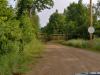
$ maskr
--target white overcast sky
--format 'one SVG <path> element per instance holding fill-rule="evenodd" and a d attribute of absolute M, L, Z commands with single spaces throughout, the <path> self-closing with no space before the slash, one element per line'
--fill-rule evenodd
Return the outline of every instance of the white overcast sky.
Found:
<path fill-rule="evenodd" d="M 40 20 L 41 27 L 44 27 L 48 22 L 50 15 L 55 12 L 56 9 L 58 9 L 59 13 L 63 13 L 65 7 L 66 8 L 70 3 L 74 2 L 78 2 L 78 0 L 54 0 L 54 4 L 55 4 L 53 8 L 48 10 L 48 9 L 43 10 L 42 12 L 38 13 Z M 90 0 L 83 0 L 84 5 L 85 4 L 89 3 Z M 11 4 L 15 5 L 13 0 L 9 0 Z M 93 0 L 93 3 L 96 3 L 97 1 L 98 0 Z"/>

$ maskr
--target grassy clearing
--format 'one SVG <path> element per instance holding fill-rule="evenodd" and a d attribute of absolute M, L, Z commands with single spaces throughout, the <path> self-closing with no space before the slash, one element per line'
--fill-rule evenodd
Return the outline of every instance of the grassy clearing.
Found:
<path fill-rule="evenodd" d="M 89 41 L 80 39 L 75 39 L 67 41 L 58 41 L 58 43 L 65 45 L 74 47 L 79 48 L 83 48 L 92 50 L 96 51 L 100 51 L 100 38 L 96 39 L 94 39 L 90 45 Z"/>

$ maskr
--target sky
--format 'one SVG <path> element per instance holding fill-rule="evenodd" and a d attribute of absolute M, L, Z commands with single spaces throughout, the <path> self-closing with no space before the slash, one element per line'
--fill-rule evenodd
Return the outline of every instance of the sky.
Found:
<path fill-rule="evenodd" d="M 38 13 L 40 21 L 41 28 L 42 27 L 43 27 L 49 22 L 49 18 L 51 14 L 53 14 L 56 10 L 57 9 L 59 13 L 63 13 L 64 9 L 67 8 L 68 5 L 73 2 L 78 2 L 78 0 L 54 0 L 54 4 L 53 8 L 49 9 L 50 10 L 46 9 L 42 11 L 43 12 Z M 90 0 L 83 0 L 84 5 L 85 4 L 88 4 Z M 14 7 L 15 4 L 13 0 L 8 0 L 10 1 L 10 5 L 11 3 Z M 98 0 L 93 0 L 93 3 L 96 3 L 97 1 Z"/>

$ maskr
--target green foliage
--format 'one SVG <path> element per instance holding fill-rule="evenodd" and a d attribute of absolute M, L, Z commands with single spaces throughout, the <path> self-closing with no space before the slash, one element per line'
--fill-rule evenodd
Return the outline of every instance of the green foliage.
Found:
<path fill-rule="evenodd" d="M 18 51 L 20 47 L 19 46 L 20 41 L 19 43 L 19 41 L 21 38 L 21 31 L 19 27 L 19 24 L 20 22 L 14 19 L 13 18 L 14 13 L 12 8 L 11 8 L 7 5 L 7 1 L 6 0 L 2 0 L 1 2 L 0 0 L 0 56 L 1 54 L 4 55 L 12 51 L 17 50 Z"/>
<path fill-rule="evenodd" d="M 66 41 L 59 41 L 58 43 L 68 46 L 70 46 L 78 48 L 85 48 L 93 51 L 97 51 L 100 52 L 100 38 L 95 38 L 92 42 L 91 44 L 90 41 L 79 39 L 74 39 Z"/>
<path fill-rule="evenodd" d="M 96 18 L 99 17 L 100 19 L 100 0 L 98 0 L 96 5 L 93 5 L 94 11 L 95 9 L 95 14 Z"/>
<path fill-rule="evenodd" d="M 29 17 L 27 15 L 23 15 L 20 19 L 20 23 L 21 21 L 20 26 L 20 27 L 22 31 L 22 38 L 23 42 L 27 44 L 28 43 L 30 42 L 35 35 L 34 34 L 34 29 L 31 22 Z"/>
<path fill-rule="evenodd" d="M 7 4 L 7 0 L 0 0 L 0 20 L 7 20 L 13 17 L 14 15 L 13 9 L 9 6 Z"/>
<path fill-rule="evenodd" d="M 53 34 L 63 34 L 65 30 L 64 31 L 65 20 L 65 16 L 62 14 L 58 14 L 60 13 L 56 12 L 52 14 L 49 20 L 49 22 L 47 26 L 44 30 L 44 32 L 45 30 L 48 35 Z"/>
<path fill-rule="evenodd" d="M 77 40 L 73 39 L 75 40 L 70 40 L 66 42 L 66 45 L 75 47 L 80 48 L 88 48 L 88 42 L 84 40 L 79 39 Z"/>
<path fill-rule="evenodd" d="M 95 38 L 93 42 L 93 47 L 92 45 L 93 50 L 100 51 L 100 38 Z"/>
<path fill-rule="evenodd" d="M 8 54 L 1 57 L 0 57 L 0 60 L 1 62 L 0 62 L 0 75 L 14 75 L 11 73 L 22 72 L 22 70 L 20 70 L 21 68 L 23 68 L 23 70 L 26 68 L 23 68 L 25 66 L 24 63 L 26 63 L 25 59 L 22 58 L 22 57 L 25 57 L 24 55 L 23 56 L 19 54 L 18 52 L 12 52 Z M 23 67 L 21 67 L 23 65 Z M 19 69 L 20 71 L 18 71 Z"/>
<path fill-rule="evenodd" d="M 98 37 L 100 37 L 100 20 L 98 20 L 95 25 L 95 31 L 96 29 L 95 35 Z"/>
<path fill-rule="evenodd" d="M 54 5 L 53 2 L 53 0 L 35 0 L 33 3 L 33 8 L 37 9 L 39 11 L 43 10 L 47 8 L 48 9 L 52 8 L 50 7 Z"/>
<path fill-rule="evenodd" d="M 79 3 L 73 3 L 69 5 L 71 6 L 68 7 L 66 12 L 64 13 L 66 17 L 66 27 L 70 27 L 68 26 L 72 27 L 74 34 L 77 34 L 73 36 L 73 33 L 72 32 L 68 32 L 65 34 L 69 33 L 71 35 L 68 37 L 77 38 L 87 38 L 88 34 L 87 29 L 89 25 L 89 21 L 88 16 L 89 15 L 88 12 L 88 8 L 84 5 L 82 4 L 82 0 L 79 0 Z M 70 22 L 74 22 L 75 25 L 71 24 L 70 23 Z M 69 28 L 67 31 L 71 31 Z"/>
<path fill-rule="evenodd" d="M 3 54 L 8 53 L 14 50 L 19 50 L 19 42 L 18 42 L 21 38 L 21 31 L 19 27 L 19 21 L 15 20 L 10 20 L 5 23 L 0 24 L 0 54 Z"/>
<path fill-rule="evenodd" d="M 31 12 L 29 14 L 33 12 L 31 11 L 35 12 L 35 10 L 41 11 L 42 10 L 46 9 L 47 8 L 51 8 L 49 7 L 53 6 L 53 1 L 51 0 L 17 0 L 17 4 L 18 2 L 17 6 L 18 12 L 18 16 L 22 15 L 22 13 L 23 15 L 25 11 Z"/>
<path fill-rule="evenodd" d="M 72 3 L 66 8 L 68 9 L 65 9 L 63 14 L 59 14 L 58 11 L 57 11 L 50 16 L 49 22 L 43 29 L 42 27 L 42 32 L 45 33 L 49 34 L 47 35 L 54 34 L 64 34 L 66 35 L 66 39 L 72 39 L 79 38 L 88 39 L 89 35 L 88 37 L 89 34 L 88 33 L 89 19 L 89 11 L 88 7 L 83 4 L 82 1 L 83 0 L 79 0 L 79 2 L 77 3 Z M 95 14 L 94 17 L 94 24 L 96 23 L 95 19 L 96 21 Z"/>
<path fill-rule="evenodd" d="M 17 16 L 20 17 L 23 13 L 24 15 L 25 11 L 29 10 L 27 11 L 29 11 L 32 6 L 33 0 L 17 0 Z"/>
<path fill-rule="evenodd" d="M 17 0 L 17 16 L 19 20 L 20 18 L 20 17 L 27 14 L 28 19 L 30 16 L 30 20 L 33 26 L 32 28 L 34 28 L 34 32 L 37 37 L 39 30 L 38 32 L 39 28 L 39 21 L 38 16 L 37 16 L 35 11 L 37 11 L 35 10 L 39 11 L 43 10 L 47 8 L 48 9 L 52 7 L 53 5 L 53 1 L 51 0 L 23 0 L 25 1 L 21 0 Z M 26 12 L 27 12 L 27 13 L 26 14 Z M 24 24 L 24 23 L 23 22 L 23 24 Z"/>
<path fill-rule="evenodd" d="M 5 12 L 7 8 L 7 1 L 5 0 L 0 0 L 0 16 L 7 15 L 7 13 Z M 2 11 L 1 12 L 1 10 L 2 10 Z"/>
<path fill-rule="evenodd" d="M 38 17 L 35 12 L 34 15 L 31 19 L 29 15 L 28 7 L 31 7 L 33 3 L 33 0 L 29 0 L 23 1 L 24 0 L 19 0 L 19 2 L 22 1 L 22 5 L 19 5 L 18 8 L 17 14 L 15 12 L 13 8 L 8 5 L 8 1 L 6 0 L 0 0 L 0 75 L 13 75 L 13 73 L 24 73 L 27 69 L 27 67 L 32 61 L 38 59 L 33 56 L 40 56 L 41 51 L 42 47 L 40 41 L 37 40 L 36 35 L 36 33 L 40 30 L 38 30 L 39 28 L 38 23 L 39 25 Z M 20 16 L 18 15 L 19 13 L 20 15 Z M 16 18 L 17 15 L 17 19 Z M 20 13 L 21 12 L 23 13 Z"/>
<path fill-rule="evenodd" d="M 69 21 L 65 27 L 65 33 L 67 38 L 65 39 L 71 39 L 74 38 L 72 37 L 77 38 L 76 35 L 76 30 L 77 26 L 75 22 L 73 21 Z"/>
<path fill-rule="evenodd" d="M 36 63 L 37 58 L 39 58 L 42 51 L 42 47 L 43 48 L 40 42 L 41 41 L 39 41 L 34 38 L 34 40 L 33 40 L 28 44 L 24 46 L 24 48 L 23 53 L 20 53 L 16 51 L 12 52 L 9 53 L 0 57 L 0 75 L 14 75 L 11 73 L 24 73 L 29 70 L 29 66 L 32 62 L 32 64 L 35 63 Z M 32 61 L 33 60 L 35 61 Z"/>
<path fill-rule="evenodd" d="M 34 13 L 32 16 L 31 20 L 33 28 L 34 28 L 34 32 L 36 36 L 37 38 L 38 36 L 39 31 L 40 33 L 40 27 L 39 20 L 39 16 L 38 15 Z"/>

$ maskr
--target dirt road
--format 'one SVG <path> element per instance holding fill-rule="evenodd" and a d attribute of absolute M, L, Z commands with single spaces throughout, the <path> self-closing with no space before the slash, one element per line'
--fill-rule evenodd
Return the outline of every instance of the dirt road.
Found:
<path fill-rule="evenodd" d="M 98 54 L 96 53 L 84 50 L 75 48 L 67 47 L 60 45 L 51 44 L 47 44 L 46 47 L 46 49 L 41 59 L 40 59 L 39 63 L 36 64 L 32 70 L 33 71 L 31 71 L 25 75 L 74 75 L 74 73 L 86 72 L 90 72 L 93 71 L 91 72 L 97 71 L 95 72 L 99 71 L 100 73 L 100 56 L 99 52 Z"/>

